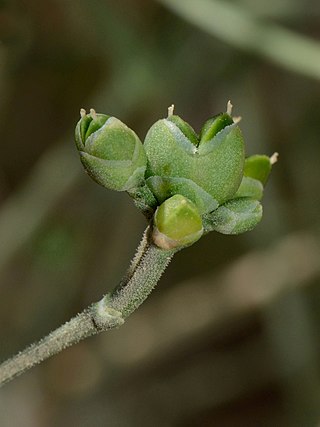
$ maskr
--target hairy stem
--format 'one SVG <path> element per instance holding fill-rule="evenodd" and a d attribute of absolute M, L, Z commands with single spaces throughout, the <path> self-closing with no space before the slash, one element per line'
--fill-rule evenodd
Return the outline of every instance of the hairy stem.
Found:
<path fill-rule="evenodd" d="M 82 312 L 38 342 L 33 344 L 0 365 L 0 387 L 7 382 L 39 363 L 54 355 L 85 338 L 110 329 L 121 326 L 126 318 L 137 309 L 152 291 L 169 263 L 176 250 L 163 250 L 153 244 L 148 229 L 147 229 L 130 267 L 122 280 L 112 293 L 105 296 L 98 302 L 93 304 Z"/>
<path fill-rule="evenodd" d="M 0 386 L 44 360 L 87 337 L 97 333 L 98 331 L 93 321 L 90 311 L 87 309 L 82 312 L 38 342 L 31 345 L 24 350 L 0 365 Z"/>

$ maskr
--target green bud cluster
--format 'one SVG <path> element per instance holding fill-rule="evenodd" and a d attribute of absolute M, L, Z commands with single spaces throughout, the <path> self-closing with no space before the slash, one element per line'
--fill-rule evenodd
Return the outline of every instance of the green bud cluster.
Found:
<path fill-rule="evenodd" d="M 153 225 L 153 239 L 156 245 L 164 249 L 178 248 L 188 246 L 200 238 L 202 234 L 214 230 L 224 234 L 238 234 L 253 229 L 262 218 L 262 207 L 260 202 L 272 165 L 276 160 L 276 156 L 256 155 L 246 158 L 243 137 L 237 121 L 231 117 L 231 104 L 228 103 L 227 112 L 218 114 L 206 121 L 198 135 L 189 124 L 169 110 L 169 116 L 153 124 L 147 133 L 143 144 L 133 130 L 114 117 L 97 113 L 93 110 L 88 114 L 82 109 L 81 118 L 76 127 L 76 144 L 85 170 L 95 181 L 107 188 L 119 191 L 126 191 L 134 199 L 136 206 L 144 212 Z"/>

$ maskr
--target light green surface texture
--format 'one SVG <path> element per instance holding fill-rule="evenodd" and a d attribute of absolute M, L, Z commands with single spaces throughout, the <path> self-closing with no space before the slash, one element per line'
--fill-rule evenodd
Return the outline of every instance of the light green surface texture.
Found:
<path fill-rule="evenodd" d="M 166 119 L 158 121 L 152 126 L 147 134 L 144 145 L 148 160 L 146 177 L 159 176 L 168 180 L 168 177 L 188 178 L 201 188 L 220 204 L 232 197 L 238 189 L 242 178 L 244 159 L 244 143 L 240 129 L 235 125 L 228 126 L 204 144 L 196 148 L 175 124 Z M 162 189 L 157 189 L 155 185 L 153 187 L 156 197 L 162 198 Z"/>
<path fill-rule="evenodd" d="M 80 120 L 76 128 L 76 142 L 80 155 L 81 160 L 88 174 L 99 184 L 109 189 L 120 191 L 125 191 L 137 187 L 143 182 L 146 165 L 146 156 L 141 141 L 135 133 L 117 118 L 98 114 L 98 120 L 93 120 L 89 121 L 88 115 Z"/>
<path fill-rule="evenodd" d="M 261 200 L 263 196 L 263 187 L 262 183 L 258 180 L 250 177 L 244 176 L 241 182 L 240 186 L 235 195 L 236 199 L 238 197 L 249 197 L 256 200 Z"/>
<path fill-rule="evenodd" d="M 205 217 L 207 231 L 215 230 L 223 234 L 240 234 L 252 230 L 260 221 L 262 217 L 262 206 L 259 201 L 248 198 L 238 198 L 229 201 L 210 214 Z"/>
<path fill-rule="evenodd" d="M 203 229 L 202 225 L 202 221 L 196 206 L 188 199 L 180 195 L 174 195 L 159 206 L 155 215 L 155 225 L 158 231 L 170 239 L 182 245 L 193 243 L 201 237 Z"/>
<path fill-rule="evenodd" d="M 266 184 L 272 168 L 272 165 L 269 157 L 265 155 L 254 155 L 249 157 L 245 160 L 244 169 L 244 176 L 250 177 L 260 181 L 264 185 Z"/>

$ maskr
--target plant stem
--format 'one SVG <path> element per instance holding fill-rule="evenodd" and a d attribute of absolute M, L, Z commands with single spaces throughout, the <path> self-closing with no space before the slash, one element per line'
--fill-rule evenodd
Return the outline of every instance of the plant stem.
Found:
<path fill-rule="evenodd" d="M 0 387 L 22 373 L 41 362 L 85 338 L 110 329 L 121 326 L 126 318 L 137 309 L 152 291 L 169 263 L 176 250 L 164 250 L 159 248 L 152 243 L 148 227 L 130 267 L 122 280 L 112 293 L 105 296 L 98 302 L 93 304 L 82 312 L 38 342 L 33 344 L 0 365 Z"/>
<path fill-rule="evenodd" d="M 77 342 L 98 332 L 93 321 L 90 311 L 87 309 L 82 312 L 38 342 L 31 345 L 21 352 L 6 361 L 0 365 L 0 386 L 11 380 L 22 373 L 35 365 Z"/>

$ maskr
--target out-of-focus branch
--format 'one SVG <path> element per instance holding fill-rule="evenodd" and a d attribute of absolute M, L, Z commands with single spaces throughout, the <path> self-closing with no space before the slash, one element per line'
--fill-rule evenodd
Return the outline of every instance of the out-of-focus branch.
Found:
<path fill-rule="evenodd" d="M 72 150 L 65 145 L 59 144 L 45 153 L 38 162 L 24 184 L 19 190 L 2 205 L 0 216 L 0 234 L 2 243 L 0 249 L 0 271 L 20 247 L 23 246 L 55 205 L 61 196 L 67 193 L 75 183 L 80 173 L 80 169 L 76 167 L 76 164 Z"/>
<path fill-rule="evenodd" d="M 0 248 L 0 272 L 11 258 L 28 240 L 51 211 L 61 197 L 68 193 L 83 173 L 79 165 L 76 152 L 69 136 L 65 140 L 64 144 L 60 144 L 48 149 L 35 166 L 24 184 L 7 200 L 0 207 L 0 234 L 2 244 Z M 128 94 L 132 92 L 133 83 L 132 78 L 133 73 L 129 73 L 126 68 L 126 73 L 115 74 L 111 82 L 102 81 L 93 98 L 87 105 L 92 106 L 107 102 L 115 111 L 121 100 L 126 98 L 126 114 L 129 115 L 141 104 L 143 99 L 150 101 L 150 92 L 141 85 L 136 86 L 140 89 L 128 102 Z M 95 28 L 96 36 L 102 43 L 107 40 L 108 33 L 106 29 L 114 21 L 108 6 L 96 1 L 97 10 L 86 3 L 82 2 L 82 8 L 89 9 L 97 21 Z M 148 68 L 148 63 L 142 50 L 143 44 L 130 27 L 126 26 L 127 35 L 126 40 L 134 41 L 136 55 L 130 58 L 130 66 L 142 68 L 151 79 L 152 74 Z M 118 59 L 124 48 L 118 36 L 119 45 L 115 47 Z M 123 33 L 123 28 L 119 29 L 116 24 L 114 28 Z M 73 14 L 73 9 L 70 5 L 69 12 Z M 64 2 L 64 7 L 68 6 Z"/>
<path fill-rule="evenodd" d="M 274 63 L 294 72 L 310 77 L 320 79 L 320 43 L 305 36 L 284 28 L 266 20 L 259 19 L 249 11 L 235 3 L 226 2 L 219 0 L 158 0 L 183 18 L 205 31 L 232 45 L 266 58 Z"/>

